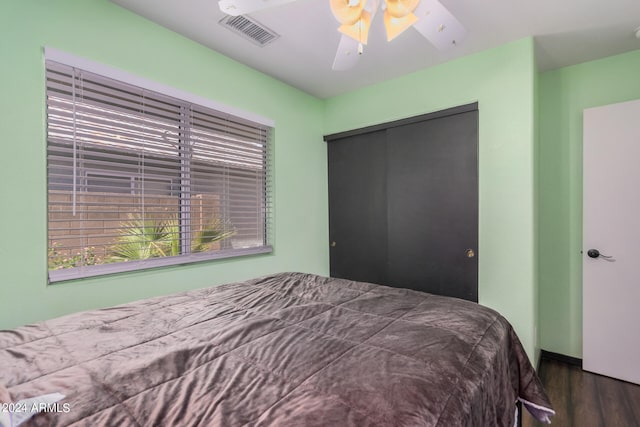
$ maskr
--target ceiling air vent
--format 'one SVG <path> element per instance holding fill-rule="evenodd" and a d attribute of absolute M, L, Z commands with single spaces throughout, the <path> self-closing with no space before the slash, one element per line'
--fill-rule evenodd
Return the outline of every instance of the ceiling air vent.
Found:
<path fill-rule="evenodd" d="M 219 21 L 221 25 L 238 34 L 261 47 L 262 47 L 272 42 L 280 36 L 273 31 L 249 17 L 244 15 L 240 15 L 238 16 L 227 16 Z"/>

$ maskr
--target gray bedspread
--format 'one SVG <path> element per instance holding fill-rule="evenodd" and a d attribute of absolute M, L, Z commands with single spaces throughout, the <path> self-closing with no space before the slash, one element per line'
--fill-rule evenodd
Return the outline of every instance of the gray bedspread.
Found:
<path fill-rule="evenodd" d="M 475 303 L 402 289 L 298 273 L 286 273 L 141 301 L 120 306 L 75 314 L 11 330 L 0 331 L 0 385 L 5 384 L 13 401 L 56 391 L 65 395 L 57 411 L 41 413 L 27 423 L 36 426 L 507 426 L 513 426 L 515 402 L 519 397 L 543 415 L 550 403 L 510 324 L 496 312 Z"/>

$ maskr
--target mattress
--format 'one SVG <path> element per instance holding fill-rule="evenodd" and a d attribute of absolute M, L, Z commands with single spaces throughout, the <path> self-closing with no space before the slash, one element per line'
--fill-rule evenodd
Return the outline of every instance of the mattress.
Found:
<path fill-rule="evenodd" d="M 0 331 L 0 386 L 4 384 L 13 404 L 27 398 L 55 394 L 60 400 L 45 407 L 24 424 L 34 426 L 487 426 L 514 426 L 515 404 L 519 399 L 542 421 L 554 411 L 510 323 L 496 311 L 468 301 L 409 290 L 300 273 L 281 273 L 251 280 L 148 299 L 114 307 L 74 314 L 10 330 Z"/>

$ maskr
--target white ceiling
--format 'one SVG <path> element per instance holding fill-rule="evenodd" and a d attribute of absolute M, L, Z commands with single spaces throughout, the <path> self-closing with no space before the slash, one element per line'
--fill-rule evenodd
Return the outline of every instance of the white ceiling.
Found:
<path fill-rule="evenodd" d="M 336 30 L 338 25 L 329 8 L 329 0 L 302 0 L 254 13 L 250 16 L 282 36 L 262 49 L 218 24 L 225 15 L 219 10 L 217 0 L 110 0 L 115 3 L 165 27 L 249 66 L 320 98 L 330 97 L 526 37 L 535 35 L 538 67 L 542 71 L 557 68 L 640 48 L 640 42 L 634 34 L 640 23 L 640 0 L 440 0 L 462 23 L 468 31 L 467 37 L 450 51 L 440 52 L 417 32 L 411 28 L 390 43 L 386 41 L 381 14 L 376 15 L 364 53 L 354 68 L 347 71 L 332 71 L 331 67 L 341 35 Z"/>

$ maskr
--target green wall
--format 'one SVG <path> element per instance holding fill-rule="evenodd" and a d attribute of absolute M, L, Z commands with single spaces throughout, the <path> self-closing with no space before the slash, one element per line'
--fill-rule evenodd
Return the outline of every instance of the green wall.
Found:
<path fill-rule="evenodd" d="M 466 57 L 327 100 L 325 110 L 325 133 L 333 133 L 439 110 L 475 101 L 479 101 L 479 205 L 479 303 L 497 309 L 513 324 L 530 357 L 536 356 L 537 292 L 536 274 L 535 195 L 535 69 L 533 39 L 524 39 L 501 47 Z"/>
<path fill-rule="evenodd" d="M 640 50 L 543 73 L 540 77 L 540 109 L 539 132 L 540 137 L 539 188 L 540 192 L 539 207 L 539 235 L 540 321 L 541 347 L 547 350 L 575 357 L 582 358 L 582 228 L 582 115 L 585 108 L 632 100 L 640 98 Z"/>
<path fill-rule="evenodd" d="M 539 218 L 540 214 L 539 210 L 540 188 L 539 172 L 540 168 L 540 142 L 539 125 L 538 127 L 540 112 L 540 98 L 539 94 L 540 80 L 537 68 L 534 72 L 534 104 L 533 108 L 534 138 L 534 173 L 535 177 L 534 184 L 534 276 L 533 280 L 536 287 L 533 297 L 534 321 L 534 333 L 535 351 L 534 353 L 537 359 L 540 353 L 540 342 L 539 313 L 539 302 L 540 298 L 539 283 L 539 270 L 540 266 L 539 249 L 539 228 L 540 222 Z M 536 367 L 539 360 L 535 359 Z"/>
<path fill-rule="evenodd" d="M 273 272 L 293 270 L 328 275 L 326 157 L 326 148 L 322 140 L 323 102 L 225 57 L 133 14 L 105 0 L 0 1 L 0 79 L 2 83 L 0 147 L 2 151 L 0 158 L 0 237 L 0 328 L 7 328 L 80 310 L 113 305 L 140 298 L 243 279 Z M 45 94 L 43 49 L 45 45 L 121 69 L 161 83 L 275 120 L 275 250 L 273 254 L 206 263 L 47 286 Z"/>

